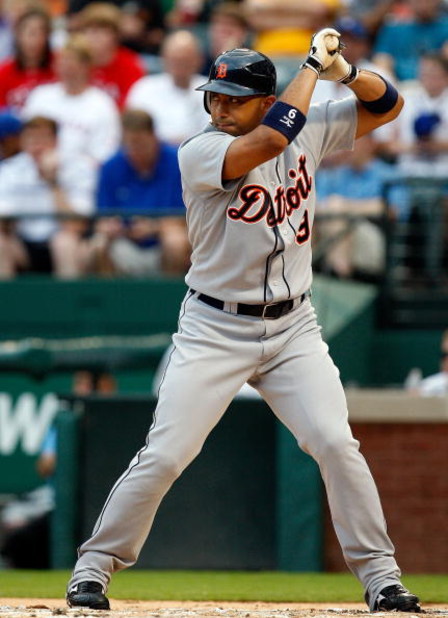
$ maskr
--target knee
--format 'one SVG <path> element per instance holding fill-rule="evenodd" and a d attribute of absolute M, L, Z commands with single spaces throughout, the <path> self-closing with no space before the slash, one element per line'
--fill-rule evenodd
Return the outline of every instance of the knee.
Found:
<path fill-rule="evenodd" d="M 349 456 L 350 452 L 355 451 L 357 452 L 359 448 L 359 442 L 353 438 L 351 431 L 348 429 L 344 431 L 337 431 L 327 432 L 319 436 L 315 443 L 314 447 L 311 452 L 317 461 L 330 461 L 335 462 L 339 460 L 345 461 Z"/>
<path fill-rule="evenodd" d="M 170 453 L 166 452 L 159 455 L 156 459 L 155 467 L 157 476 L 165 481 L 174 482 L 182 473 L 189 464 L 194 458 L 196 454 Z"/>
<path fill-rule="evenodd" d="M 184 468 L 180 459 L 172 454 L 167 454 L 167 453 L 158 457 L 156 466 L 158 471 L 161 476 L 174 480 L 181 474 Z"/>

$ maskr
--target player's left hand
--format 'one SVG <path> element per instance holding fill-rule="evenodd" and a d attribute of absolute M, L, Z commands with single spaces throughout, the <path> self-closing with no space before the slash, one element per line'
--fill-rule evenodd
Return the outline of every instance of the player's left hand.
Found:
<path fill-rule="evenodd" d="M 327 69 L 323 70 L 320 74 L 319 79 L 324 80 L 330 81 L 345 82 L 349 79 L 353 71 L 353 67 L 344 58 L 340 52 L 333 63 Z M 356 75 L 352 81 L 356 80 Z"/>

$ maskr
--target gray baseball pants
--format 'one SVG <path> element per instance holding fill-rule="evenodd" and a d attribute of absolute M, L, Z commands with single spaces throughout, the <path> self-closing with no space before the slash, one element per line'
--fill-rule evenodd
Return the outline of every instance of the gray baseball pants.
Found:
<path fill-rule="evenodd" d="M 388 536 L 378 493 L 369 469 L 350 430 L 346 402 L 338 371 L 328 353 L 328 347 L 322 340 L 315 313 L 309 298 L 297 306 L 288 314 L 275 320 L 236 315 L 204 304 L 189 292 L 182 303 L 178 332 L 173 336 L 174 348 L 161 384 L 157 408 L 145 444 L 113 487 L 90 537 L 79 549 L 79 555 L 68 590 L 83 580 L 98 581 L 106 590 L 112 573 L 134 564 L 149 533 L 159 504 L 175 480 L 199 453 L 207 437 L 243 384 L 248 381 L 258 390 L 277 416 L 295 436 L 301 448 L 317 461 L 326 488 L 332 519 L 347 565 L 369 593 L 372 605 L 382 587 L 399 582 L 400 571 L 394 558 L 394 548 Z"/>

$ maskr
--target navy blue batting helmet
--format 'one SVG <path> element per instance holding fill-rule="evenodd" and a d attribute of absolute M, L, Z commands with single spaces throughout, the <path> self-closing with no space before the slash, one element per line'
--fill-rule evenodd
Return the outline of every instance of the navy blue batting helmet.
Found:
<path fill-rule="evenodd" d="M 223 53 L 217 57 L 210 71 L 208 82 L 200 86 L 196 90 L 204 91 L 204 104 L 206 111 L 210 114 L 207 92 L 214 92 L 234 96 L 269 95 L 275 94 L 276 86 L 276 68 L 270 59 L 262 53 L 246 48 L 237 48 Z"/>

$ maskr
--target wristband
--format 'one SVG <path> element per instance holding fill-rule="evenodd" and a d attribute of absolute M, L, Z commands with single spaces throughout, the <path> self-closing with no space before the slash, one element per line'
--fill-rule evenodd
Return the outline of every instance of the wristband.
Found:
<path fill-rule="evenodd" d="M 319 77 L 323 69 L 322 65 L 318 59 L 314 56 L 313 55 L 309 55 L 303 63 L 300 68 L 302 68 L 302 69 L 306 67 L 314 71 L 318 76 Z"/>
<path fill-rule="evenodd" d="M 346 77 L 341 80 L 338 81 L 343 84 L 348 85 L 355 81 L 359 75 L 359 71 L 355 65 L 350 65 L 350 69 L 349 73 Z"/>
<path fill-rule="evenodd" d="M 283 134 L 287 139 L 290 144 L 299 133 L 303 127 L 306 121 L 306 116 L 297 108 L 282 101 L 277 101 L 272 106 L 264 117 L 261 123 Z"/>
<path fill-rule="evenodd" d="M 382 80 L 386 86 L 386 90 L 384 94 L 379 98 L 375 100 L 371 101 L 364 101 L 361 99 L 359 99 L 360 103 L 370 112 L 374 114 L 384 114 L 392 110 L 397 102 L 399 94 L 395 87 L 386 80 L 381 76 L 377 74 Z"/>

